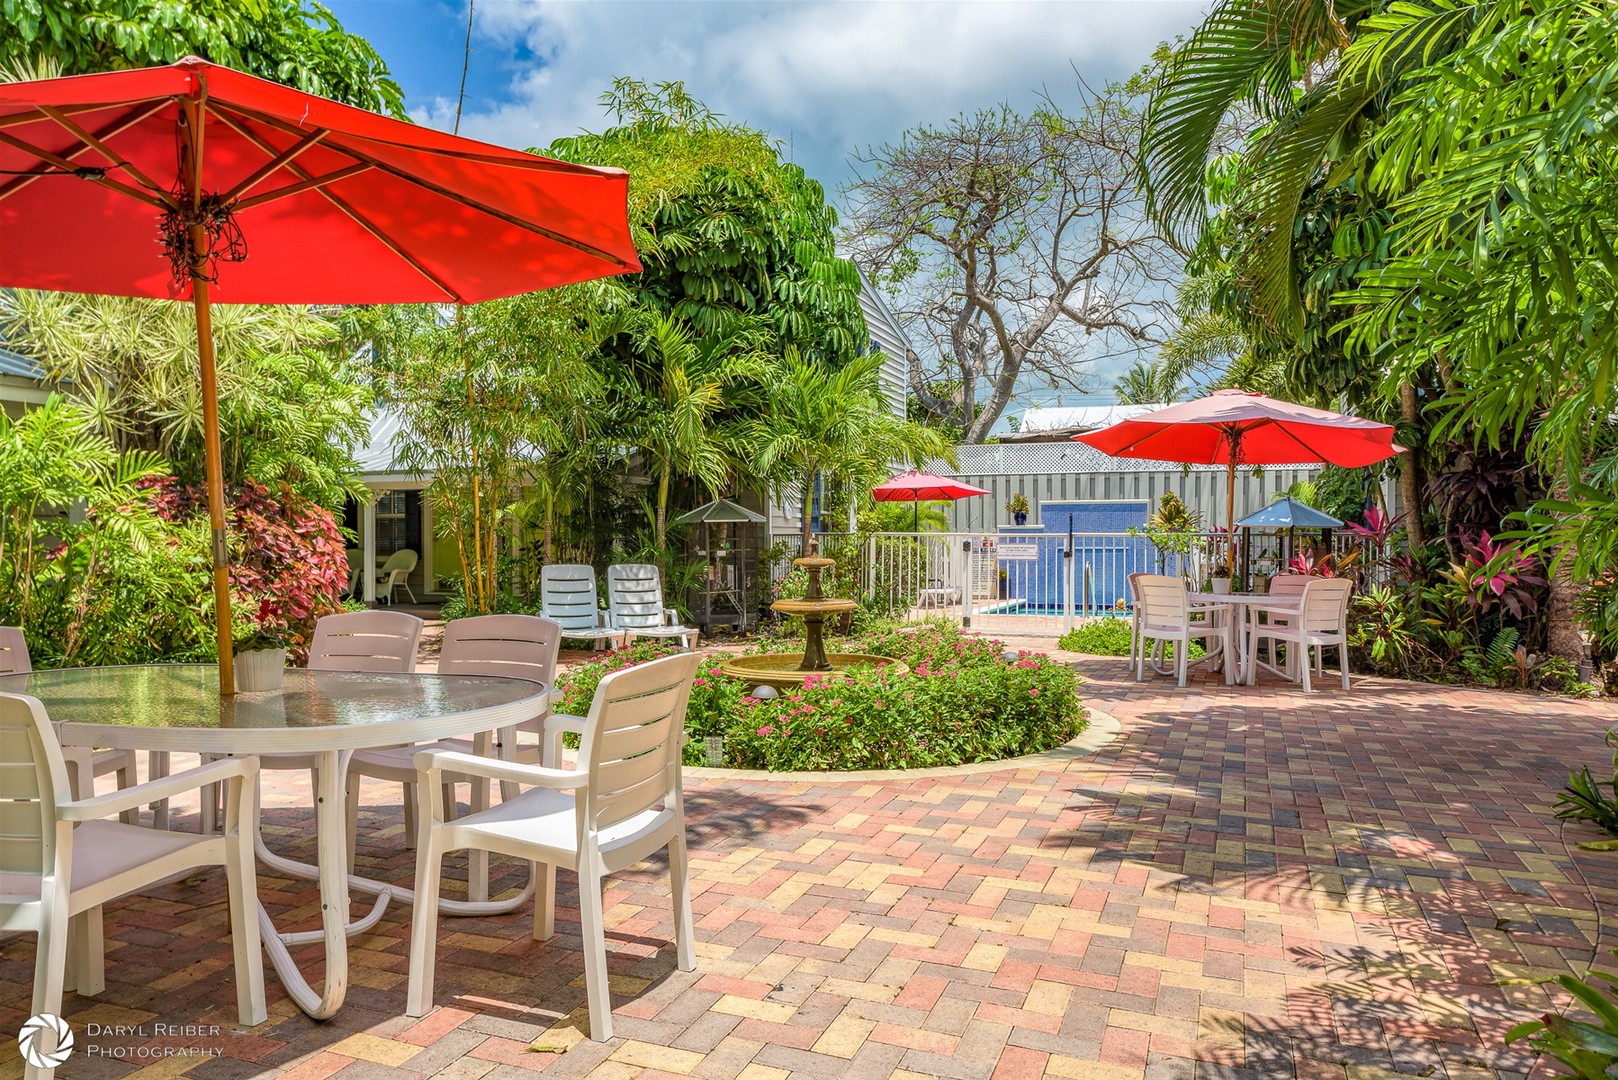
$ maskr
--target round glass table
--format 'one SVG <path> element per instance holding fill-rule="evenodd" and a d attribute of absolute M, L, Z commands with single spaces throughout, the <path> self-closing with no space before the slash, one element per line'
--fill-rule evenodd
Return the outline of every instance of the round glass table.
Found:
<path fill-rule="evenodd" d="M 543 714 L 549 708 L 550 688 L 542 683 L 513 678 L 423 674 L 324 672 L 287 669 L 281 689 L 220 698 L 216 666 L 180 664 L 63 669 L 0 677 L 0 692 L 25 694 L 42 700 L 64 746 L 225 755 L 282 754 L 308 756 L 314 779 L 318 867 L 270 853 L 259 836 L 257 800 L 251 825 L 260 859 L 281 872 L 317 879 L 321 896 L 322 931 L 281 934 L 260 905 L 259 920 L 272 962 L 293 1000 L 314 1018 L 329 1018 L 341 1007 L 347 991 L 347 937 L 374 927 L 391 898 L 414 901 L 408 889 L 348 874 L 345 791 L 348 763 L 353 751 L 476 735 L 478 752 L 489 752 L 491 734 Z M 317 942 L 325 942 L 325 984 L 317 993 L 294 964 L 287 946 Z M 524 901 L 528 890 L 514 900 L 481 903 L 440 901 L 447 914 L 491 914 L 512 909 Z M 350 887 L 378 896 L 371 912 L 353 924 L 348 921 Z"/>

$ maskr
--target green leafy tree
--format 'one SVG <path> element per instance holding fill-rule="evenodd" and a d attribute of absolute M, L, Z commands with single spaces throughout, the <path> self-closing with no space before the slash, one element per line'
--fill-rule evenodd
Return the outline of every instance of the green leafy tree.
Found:
<path fill-rule="evenodd" d="M 893 461 L 908 461 L 920 467 L 935 457 L 953 460 L 953 445 L 937 430 L 891 416 L 877 380 L 883 359 L 879 352 L 858 357 L 834 372 L 791 352 L 769 374 L 767 413 L 745 425 L 743 435 L 752 450 L 758 472 L 769 478 L 779 494 L 796 486 L 801 504 L 803 549 L 809 549 L 811 500 L 817 475 L 859 483 L 881 477 Z"/>
<path fill-rule="evenodd" d="M 680 82 L 651 84 L 620 77 L 602 102 L 618 123 L 606 131 L 557 140 L 544 153 L 566 160 L 624 168 L 630 173 L 629 218 L 644 271 L 618 279 L 635 310 L 673 315 L 686 321 L 698 337 L 728 333 L 736 320 L 757 317 L 773 330 L 777 356 L 792 347 L 809 360 L 833 366 L 845 362 L 866 345 L 867 335 L 858 303 L 859 279 L 852 263 L 834 254 L 836 212 L 826 204 L 823 189 L 794 164 L 784 162 L 764 133 L 724 120 L 688 94 Z"/>
<path fill-rule="evenodd" d="M 347 33 L 326 6 L 307 0 L 0 0 L 0 67 L 49 65 L 68 75 L 168 64 L 192 55 L 366 109 L 406 119 L 402 92 L 378 52 L 362 37 Z"/>
<path fill-rule="evenodd" d="M 219 375 L 222 458 L 227 485 L 251 480 L 270 485 L 284 483 L 327 507 L 339 507 L 345 497 L 364 497 L 351 451 L 369 435 L 365 414 L 372 394 L 339 348 L 337 325 L 307 306 L 288 305 L 222 305 L 214 312 L 214 335 Z M 91 417 L 99 432 L 119 451 L 143 450 L 164 456 L 184 484 L 200 483 L 203 470 L 202 412 L 194 318 L 189 305 L 157 300 L 14 290 L 0 293 L 0 334 L 11 348 L 38 361 L 46 376 Z"/>

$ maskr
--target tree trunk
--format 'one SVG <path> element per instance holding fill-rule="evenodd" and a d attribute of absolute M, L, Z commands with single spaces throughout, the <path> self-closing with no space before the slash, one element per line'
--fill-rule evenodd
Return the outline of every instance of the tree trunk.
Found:
<path fill-rule="evenodd" d="M 1576 607 L 1579 590 L 1573 576 L 1573 564 L 1577 555 L 1571 543 L 1558 551 L 1559 568 L 1549 582 L 1547 605 L 1547 651 L 1566 659 L 1577 667 L 1588 659 L 1587 649 L 1579 634 L 1579 622 Z M 1569 497 L 1569 480 L 1564 475 L 1556 481 L 1551 494 L 1552 499 L 1565 500 Z"/>
<path fill-rule="evenodd" d="M 657 506 L 655 521 L 655 530 L 656 544 L 660 551 L 665 546 L 667 511 L 672 464 L 665 464 L 659 478 Z"/>
<path fill-rule="evenodd" d="M 803 558 L 808 556 L 811 539 L 811 511 L 813 496 L 814 479 L 816 470 L 811 469 L 806 474 L 801 503 L 801 550 L 800 554 Z"/>
<path fill-rule="evenodd" d="M 1421 412 L 1416 388 L 1413 383 L 1403 382 L 1399 388 L 1401 418 L 1407 430 L 1400 435 L 1412 444 L 1401 456 L 1400 494 L 1404 507 L 1406 528 L 1409 546 L 1413 553 L 1425 544 L 1423 517 L 1425 483 L 1419 460 L 1419 455 L 1424 435 L 1421 424 Z"/>

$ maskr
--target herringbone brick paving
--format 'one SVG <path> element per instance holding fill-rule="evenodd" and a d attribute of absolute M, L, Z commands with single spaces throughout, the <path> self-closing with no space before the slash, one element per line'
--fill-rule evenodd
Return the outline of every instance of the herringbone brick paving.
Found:
<path fill-rule="evenodd" d="M 86 1025 L 221 1024 L 219 1037 L 95 1036 L 100 1056 L 76 1055 L 59 1073 L 67 1080 L 125 1076 L 368 1080 L 381 1075 L 503 1080 L 542 1071 L 549 1077 L 885 1077 L 1018 1078 L 1525 1077 L 1535 1062 L 1501 1042 L 1516 1021 L 1567 1003 L 1542 980 L 1591 965 L 1602 915 L 1618 913 L 1618 855 L 1569 850 L 1592 833 L 1556 823 L 1549 806 L 1570 764 L 1605 764 L 1600 734 L 1618 713 L 1607 705 L 1360 678 L 1352 695 L 1272 684 L 1232 690 L 1205 679 L 1180 692 L 1165 680 L 1136 685 L 1120 661 L 1083 658 L 1087 700 L 1122 721 L 1122 735 L 1096 756 L 1047 769 L 874 783 L 688 780 L 699 963 L 694 974 L 673 970 L 666 879 L 654 865 L 612 880 L 606 900 L 617 1037 L 605 1045 L 586 1040 L 575 892 L 562 874 L 556 939 L 533 943 L 528 915 L 442 923 L 435 1013 L 403 1018 L 408 922 L 402 908 L 353 943 L 349 1003 L 329 1024 L 305 1019 L 270 978 L 271 1020 L 247 1033 L 235 1030 L 222 880 L 214 874 L 109 907 L 107 992 L 95 1001 L 70 996 L 65 1010 L 82 1035 Z M 409 880 L 396 787 L 368 787 L 360 863 L 370 875 Z M 311 853 L 304 781 L 274 773 L 265 800 L 272 847 Z M 0 1029 L 14 1035 L 27 1011 L 33 938 L 0 941 Z M 315 886 L 261 872 L 260 887 L 283 929 L 317 926 Z M 0 1049 L 0 1080 L 20 1074 L 14 1042 Z M 220 1056 L 134 1058 L 189 1044 Z M 496 888 L 518 884 L 520 868 L 496 862 Z"/>

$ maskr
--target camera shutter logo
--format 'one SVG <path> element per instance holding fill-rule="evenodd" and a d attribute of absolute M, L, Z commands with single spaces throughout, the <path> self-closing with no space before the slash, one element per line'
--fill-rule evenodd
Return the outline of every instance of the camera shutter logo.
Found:
<path fill-rule="evenodd" d="M 69 1024 L 62 1017 L 49 1013 L 42 1013 L 31 1017 L 25 1022 L 18 1037 L 21 1055 L 27 1064 L 40 1069 L 53 1069 L 62 1064 L 70 1057 L 74 1046 L 74 1038 Z M 54 1034 L 56 1047 L 53 1051 L 46 1051 L 40 1045 L 47 1030 Z"/>

